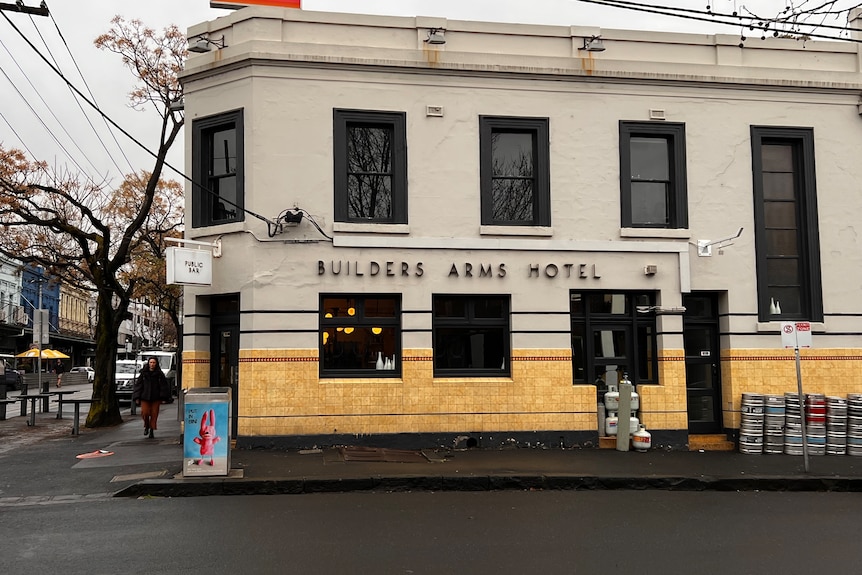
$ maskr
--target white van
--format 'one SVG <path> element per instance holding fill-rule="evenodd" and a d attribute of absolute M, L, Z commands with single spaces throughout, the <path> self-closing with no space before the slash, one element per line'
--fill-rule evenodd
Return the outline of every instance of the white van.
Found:
<path fill-rule="evenodd" d="M 117 360 L 115 372 L 115 391 L 118 402 L 131 404 L 131 399 L 135 381 L 143 365 L 139 360 Z"/>

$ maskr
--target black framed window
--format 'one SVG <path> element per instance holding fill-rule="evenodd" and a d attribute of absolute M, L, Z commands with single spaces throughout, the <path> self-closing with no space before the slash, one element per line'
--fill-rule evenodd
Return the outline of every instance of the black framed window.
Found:
<path fill-rule="evenodd" d="M 508 376 L 511 372 L 510 359 L 510 297 L 497 295 L 434 295 L 433 300 L 433 329 L 434 377 L 465 376 L 471 377 L 490 376 Z"/>
<path fill-rule="evenodd" d="M 775 321 L 799 319 L 822 322 L 823 315 L 814 155 L 814 134 L 811 128 L 782 128 L 753 126 L 751 130 L 753 162 L 753 176 L 759 319 L 763 321 Z"/>
<path fill-rule="evenodd" d="M 481 190 L 481 219 L 483 225 L 540 226 L 550 226 L 549 123 L 548 118 L 517 118 L 480 116 L 480 168 Z"/>
<path fill-rule="evenodd" d="M 618 382 L 627 373 L 633 384 L 658 383 L 656 323 L 654 310 L 655 298 L 654 293 L 622 292 L 570 292 L 570 298 L 573 362 L 573 379 L 575 383 L 596 384 L 600 394 L 606 392 L 610 372 Z"/>
<path fill-rule="evenodd" d="M 401 295 L 379 294 L 325 294 L 320 297 L 319 331 L 320 335 L 320 376 L 325 377 L 380 377 L 401 376 Z"/>
<path fill-rule="evenodd" d="M 620 121 L 620 156 L 621 212 L 622 227 L 675 229 L 688 227 L 685 130 L 684 123 L 633 122 Z"/>
<path fill-rule="evenodd" d="M 192 141 L 194 173 L 194 181 L 192 193 L 192 227 L 200 227 L 242 221 L 244 217 L 244 153 L 243 110 L 238 110 L 216 116 L 194 120 L 193 125 L 193 137 Z"/>
<path fill-rule="evenodd" d="M 341 222 L 407 223 L 407 160 L 406 113 L 347 110 L 334 110 L 335 220 Z"/>

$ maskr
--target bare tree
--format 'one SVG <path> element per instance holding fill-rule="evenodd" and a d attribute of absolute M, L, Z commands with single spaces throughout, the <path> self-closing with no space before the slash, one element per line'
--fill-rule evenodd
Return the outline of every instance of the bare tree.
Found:
<path fill-rule="evenodd" d="M 115 362 L 119 329 L 122 322 L 129 317 L 129 304 L 142 280 L 131 263 L 148 252 L 154 239 L 177 234 L 183 220 L 176 220 L 181 204 L 181 186 L 162 182 L 161 177 L 167 155 L 180 133 L 184 120 L 182 114 L 170 109 L 170 103 L 182 97 L 177 77 L 187 56 L 185 36 L 173 25 L 158 34 L 137 20 L 128 21 L 115 17 L 110 30 L 96 40 L 96 47 L 117 53 L 139 82 L 129 96 L 134 107 L 152 107 L 162 121 L 159 141 L 153 152 L 154 162 L 152 171 L 128 175 L 116 190 L 83 177 L 49 170 L 45 163 L 28 161 L 20 151 L 0 149 L 0 224 L 4 232 L 0 237 L 0 253 L 42 266 L 65 282 L 95 290 L 97 305 L 95 376 L 93 399 L 86 423 L 88 427 L 113 425 L 122 422 L 114 389 Z"/>

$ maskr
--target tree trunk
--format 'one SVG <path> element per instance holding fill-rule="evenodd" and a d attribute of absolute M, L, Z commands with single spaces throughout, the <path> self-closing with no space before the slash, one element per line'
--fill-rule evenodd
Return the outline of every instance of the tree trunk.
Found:
<path fill-rule="evenodd" d="M 117 313 L 109 304 L 105 304 L 99 296 L 99 315 L 96 327 L 95 376 L 93 388 L 93 401 L 85 424 L 86 428 L 105 427 L 119 425 L 122 421 L 115 391 L 115 381 L 117 338 L 117 329 L 113 329 Z"/>

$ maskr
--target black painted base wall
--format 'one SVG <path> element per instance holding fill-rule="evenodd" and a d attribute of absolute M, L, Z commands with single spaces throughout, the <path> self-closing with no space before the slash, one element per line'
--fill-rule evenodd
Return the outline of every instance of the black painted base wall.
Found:
<path fill-rule="evenodd" d="M 358 446 L 396 449 L 469 448 L 497 449 L 504 448 L 599 448 L 599 439 L 597 431 L 557 431 L 513 432 L 502 431 L 498 432 L 428 433 L 381 434 L 365 435 L 334 434 L 293 436 L 241 436 L 237 438 L 237 449 L 308 449 L 335 446 Z M 651 430 L 653 449 L 687 450 L 688 434 L 687 430 Z"/>

